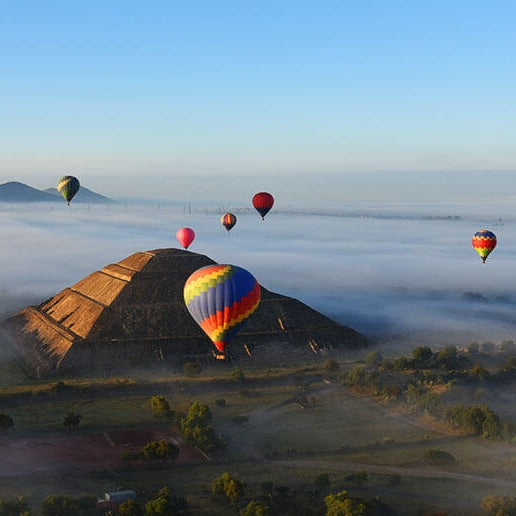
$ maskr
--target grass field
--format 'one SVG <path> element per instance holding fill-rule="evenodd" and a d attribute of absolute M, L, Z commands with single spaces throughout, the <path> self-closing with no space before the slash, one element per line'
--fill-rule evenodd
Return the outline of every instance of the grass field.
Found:
<path fill-rule="evenodd" d="M 421 510 L 444 510 L 452 514 L 478 514 L 481 498 L 488 495 L 508 496 L 516 492 L 516 446 L 461 435 L 431 424 L 423 417 L 403 413 L 352 392 L 338 381 L 338 376 L 313 367 L 244 369 L 246 380 L 240 384 L 231 380 L 231 369 L 211 369 L 194 378 L 178 374 L 153 378 L 148 377 L 63 379 L 64 386 L 55 381 L 0 387 L 0 411 L 11 414 L 16 424 L 0 438 L 0 449 L 23 438 L 61 432 L 67 435 L 62 423 L 67 412 L 81 413 L 83 420 L 76 432 L 85 435 L 120 429 L 160 429 L 168 425 L 151 414 L 149 399 L 154 394 L 164 395 L 174 409 L 186 410 L 193 400 L 207 403 L 213 414 L 213 425 L 226 441 L 227 449 L 213 457 L 213 462 L 200 461 L 195 464 L 174 464 L 165 468 L 107 469 L 91 467 L 83 470 L 17 476 L 16 472 L 1 479 L 0 497 L 25 496 L 36 506 L 47 494 L 96 495 L 119 486 L 134 489 L 142 496 L 149 495 L 164 485 L 172 485 L 176 493 L 186 497 L 199 514 L 222 514 L 209 494 L 210 481 L 225 471 L 239 474 L 246 481 L 253 496 L 260 496 L 259 484 L 265 481 L 290 486 L 291 492 L 301 497 L 314 488 L 314 478 L 321 473 L 328 473 L 331 479 L 330 492 L 346 488 L 352 495 L 370 499 L 377 495 L 401 514 L 416 514 Z M 429 464 L 424 453 L 432 449 L 444 450 L 456 457 L 453 464 Z M 345 478 L 357 470 L 367 472 L 368 481 L 361 485 Z M 220 407 L 214 401 L 225 399 L 225 406 Z M 235 416 L 244 416 L 247 420 L 234 421 Z"/>

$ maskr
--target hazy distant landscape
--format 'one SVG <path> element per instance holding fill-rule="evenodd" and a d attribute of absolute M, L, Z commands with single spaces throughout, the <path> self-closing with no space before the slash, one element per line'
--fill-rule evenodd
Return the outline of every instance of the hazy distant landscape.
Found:
<path fill-rule="evenodd" d="M 372 205 L 290 211 L 279 204 L 275 213 L 263 223 L 244 203 L 221 206 L 208 203 L 193 205 L 178 200 L 174 203 L 122 204 L 107 206 L 76 204 L 68 207 L 62 202 L 55 205 L 0 206 L 4 223 L 0 229 L 1 238 L 10 243 L 0 258 L 4 296 L 40 299 L 48 297 L 96 269 L 136 251 L 164 247 L 176 247 L 175 230 L 186 224 L 196 229 L 197 237 L 191 249 L 210 256 L 222 263 L 234 263 L 249 268 L 266 287 L 300 299 L 331 317 L 381 341 L 420 339 L 434 345 L 511 338 L 516 328 L 512 313 L 516 299 L 506 280 L 512 275 L 512 261 L 516 256 L 516 230 L 511 228 L 516 219 L 509 203 L 503 204 L 490 216 L 476 216 L 476 205 L 452 204 L 434 207 L 427 205 Z M 471 234 L 485 224 L 497 234 L 500 244 L 484 266 L 470 245 Z M 228 236 L 218 221 L 222 209 L 235 210 L 239 222 Z"/>

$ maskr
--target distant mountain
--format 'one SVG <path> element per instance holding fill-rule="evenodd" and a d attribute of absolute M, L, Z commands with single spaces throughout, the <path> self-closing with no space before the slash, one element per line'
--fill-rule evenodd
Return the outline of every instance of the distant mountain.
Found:
<path fill-rule="evenodd" d="M 116 201 L 110 198 L 97 193 L 83 186 L 81 186 L 79 191 L 74 198 L 72 202 L 77 202 L 95 204 L 106 204 L 115 203 Z M 62 196 L 56 188 L 48 188 L 43 191 L 50 194 L 54 197 L 58 197 L 62 200 Z"/>
<path fill-rule="evenodd" d="M 14 182 L 8 182 L 0 185 L 0 202 L 55 202 L 55 196 L 43 191 L 34 188 L 20 182 L 12 181 Z"/>
<path fill-rule="evenodd" d="M 32 187 L 20 182 L 14 181 L 0 184 L 0 202 L 9 202 L 13 203 L 24 202 L 55 202 L 60 200 L 64 202 L 61 196 L 56 188 L 49 188 L 45 190 L 40 190 Z M 94 192 L 85 187 L 81 186 L 79 191 L 74 198 L 73 202 L 96 204 L 106 203 L 115 203 L 115 200 Z"/>

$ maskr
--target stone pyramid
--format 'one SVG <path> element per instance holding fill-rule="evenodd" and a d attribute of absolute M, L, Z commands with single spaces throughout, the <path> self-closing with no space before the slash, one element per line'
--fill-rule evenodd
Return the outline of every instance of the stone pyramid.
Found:
<path fill-rule="evenodd" d="M 197 268 L 216 263 L 206 256 L 178 249 L 159 249 L 136 253 L 115 264 L 110 264 L 86 277 L 38 306 L 27 307 L 4 324 L 28 366 L 38 374 L 51 373 L 57 370 L 78 370 L 102 372 L 116 371 L 129 366 L 141 368 L 162 364 L 176 366 L 189 359 L 211 359 L 214 347 L 192 318 L 183 303 L 183 286 L 189 275 Z M 367 339 L 350 328 L 341 326 L 295 299 L 273 293 L 262 287 L 262 300 L 260 306 L 230 345 L 230 353 L 233 358 L 244 356 L 257 358 L 277 353 L 293 352 L 315 354 L 323 353 L 329 348 L 354 348 L 367 345 Z"/>

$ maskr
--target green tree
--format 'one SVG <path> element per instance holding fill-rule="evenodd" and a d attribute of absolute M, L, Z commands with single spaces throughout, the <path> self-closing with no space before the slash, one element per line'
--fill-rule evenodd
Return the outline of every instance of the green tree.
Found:
<path fill-rule="evenodd" d="M 256 501 L 252 500 L 246 505 L 246 507 L 240 511 L 240 516 L 267 516 L 269 513 L 269 507 Z"/>
<path fill-rule="evenodd" d="M 78 499 L 66 496 L 57 495 L 59 496 L 49 496 L 45 498 L 41 504 L 41 514 L 44 516 L 68 516 L 72 515 L 77 516 L 85 516 L 92 513 L 94 509 L 94 500 L 86 496 L 84 499 Z"/>
<path fill-rule="evenodd" d="M 141 451 L 141 456 L 149 462 L 157 462 L 162 463 L 169 460 L 176 460 L 179 454 L 179 448 L 165 439 L 162 440 L 149 442 L 145 444 Z"/>
<path fill-rule="evenodd" d="M 484 380 L 488 378 L 489 378 L 490 374 L 488 370 L 484 368 L 481 364 L 478 363 L 473 366 L 469 372 L 469 376 L 472 378 L 479 380 Z"/>
<path fill-rule="evenodd" d="M 13 418 L 9 415 L 4 413 L 0 413 L 0 429 L 6 430 L 7 429 L 13 426 L 14 424 Z"/>
<path fill-rule="evenodd" d="M 72 429 L 76 429 L 77 427 L 81 422 L 83 418 L 83 416 L 79 414 L 76 414 L 71 412 L 65 416 L 63 421 L 63 425 Z"/>
<path fill-rule="evenodd" d="M 347 491 L 344 490 L 334 495 L 329 495 L 325 497 L 326 512 L 326 516 L 362 516 L 366 514 L 367 510 L 365 504 L 353 500 L 347 495 Z"/>
<path fill-rule="evenodd" d="M 0 516 L 30 516 L 31 512 L 27 503 L 24 497 L 18 497 L 20 498 L 7 500 L 0 499 Z"/>
<path fill-rule="evenodd" d="M 174 516 L 183 513 L 188 509 L 188 505 L 185 499 L 181 497 L 174 496 L 168 487 L 163 487 L 155 496 L 154 498 L 148 501 L 145 505 L 145 516 Z"/>
<path fill-rule="evenodd" d="M 512 497 L 504 497 L 488 496 L 484 498 L 483 497 L 481 506 L 483 511 L 486 516 L 516 516 L 516 498 Z"/>
<path fill-rule="evenodd" d="M 132 499 L 128 499 L 119 505 L 118 512 L 120 516 L 144 516 L 144 511 L 142 507 L 136 500 Z"/>
<path fill-rule="evenodd" d="M 432 350 L 427 346 L 420 346 L 413 349 L 412 355 L 415 362 L 416 362 L 416 366 L 421 367 L 426 366 L 432 358 L 433 354 Z"/>
<path fill-rule="evenodd" d="M 241 498 L 245 492 L 246 488 L 245 484 L 237 478 L 226 472 L 212 482 L 212 493 L 215 495 L 224 495 L 229 501 L 234 502 Z"/>
<path fill-rule="evenodd" d="M 186 416 L 183 420 L 184 425 L 191 427 L 198 426 L 207 426 L 212 419 L 212 415 L 210 410 L 207 405 L 197 401 L 194 401 L 190 406 Z"/>
<path fill-rule="evenodd" d="M 173 417 L 173 412 L 170 407 L 169 403 L 164 396 L 153 396 L 150 400 L 151 408 L 154 416 L 159 417 L 165 417 L 169 418 Z"/>

